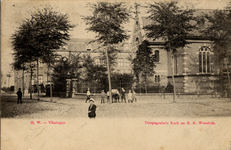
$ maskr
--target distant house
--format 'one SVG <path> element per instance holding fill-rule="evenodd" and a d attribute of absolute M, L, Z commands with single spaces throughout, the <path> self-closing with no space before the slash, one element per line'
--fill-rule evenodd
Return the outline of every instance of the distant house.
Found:
<path fill-rule="evenodd" d="M 187 40 L 190 44 L 187 45 L 183 48 L 179 48 L 174 50 L 176 54 L 172 59 L 170 53 L 163 49 L 163 39 L 158 39 L 154 40 L 146 37 L 146 33 L 143 29 L 143 27 L 151 23 L 151 20 L 147 19 L 147 17 L 137 16 L 134 23 L 132 39 L 132 52 L 134 57 L 139 45 L 145 40 L 149 41 L 151 47 L 153 52 L 156 56 L 156 61 L 155 74 L 153 77 L 149 77 L 150 85 L 155 86 L 164 86 L 166 87 L 168 83 L 172 84 L 172 68 L 170 62 L 173 58 L 174 66 L 174 74 L 176 85 L 176 92 L 179 93 L 201 93 L 199 94 L 211 93 L 215 91 L 219 91 L 219 87 L 223 84 L 225 89 L 229 88 L 227 86 L 228 81 L 227 77 L 222 80 L 222 84 L 218 75 L 219 70 L 223 68 L 224 64 L 218 65 L 215 60 L 216 54 L 214 54 L 212 47 L 211 42 L 207 36 L 202 34 L 199 30 L 206 27 L 207 23 L 203 18 L 199 19 L 202 13 L 209 13 L 213 10 L 196 10 L 194 15 L 198 17 L 197 27 L 201 28 L 194 31 L 188 36 Z M 231 70 L 230 66 L 231 62 L 230 56 L 227 62 L 229 66 L 229 70 Z"/>

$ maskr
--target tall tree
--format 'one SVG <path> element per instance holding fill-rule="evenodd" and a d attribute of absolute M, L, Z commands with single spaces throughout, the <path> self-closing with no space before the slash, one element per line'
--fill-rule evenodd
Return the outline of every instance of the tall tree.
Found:
<path fill-rule="evenodd" d="M 62 46 L 66 44 L 66 41 L 70 40 L 69 30 L 75 26 L 71 25 L 67 14 L 62 14 L 58 12 L 53 10 L 54 9 L 50 7 L 46 7 L 40 10 L 37 10 L 31 13 L 29 18 L 24 19 L 18 28 L 12 36 L 12 43 L 14 54 L 16 62 L 18 58 L 22 59 L 18 62 L 30 63 L 28 62 L 37 61 L 37 71 L 39 71 L 38 64 L 39 59 L 45 63 L 50 64 L 55 56 L 53 52 L 54 49 L 58 49 Z M 38 79 L 39 72 L 37 72 L 37 83 Z M 38 82 L 37 85 L 38 87 Z"/>
<path fill-rule="evenodd" d="M 104 78 L 105 78 L 107 74 L 106 75 L 107 68 L 105 66 L 101 65 L 96 65 L 93 58 L 89 55 L 83 55 L 83 68 L 85 68 L 85 73 L 84 77 L 85 75 L 84 81 L 87 82 L 87 83 L 89 87 L 91 82 L 92 83 L 96 81 L 98 81 L 98 83 L 97 84 L 102 82 Z"/>
<path fill-rule="evenodd" d="M 128 36 L 122 25 L 129 20 L 129 10 L 125 4 L 125 3 L 120 2 L 116 3 L 103 2 L 99 2 L 97 3 L 93 3 L 89 5 L 91 9 L 92 11 L 93 9 L 92 15 L 84 17 L 84 19 L 86 22 L 86 24 L 90 26 L 90 27 L 86 29 L 86 30 L 94 32 L 97 34 L 96 39 L 97 37 L 97 42 L 101 43 L 105 46 L 107 47 L 105 51 L 107 63 L 108 76 L 110 96 L 110 102 L 112 102 L 111 91 L 111 85 L 110 68 L 108 56 L 108 50 L 110 50 L 111 45 L 120 43 L 121 42 L 129 38 L 128 37 Z"/>
<path fill-rule="evenodd" d="M 148 10 L 149 15 L 150 14 L 148 18 L 153 22 L 143 28 L 147 31 L 147 37 L 151 38 L 154 40 L 159 39 L 163 39 L 163 44 L 165 49 L 171 53 L 172 57 L 173 59 L 174 57 L 174 50 L 178 48 L 183 47 L 188 43 L 186 40 L 187 36 L 188 36 L 190 31 L 193 31 L 196 27 L 196 25 L 191 23 L 195 20 L 195 19 L 193 15 L 194 10 L 188 8 L 184 9 L 181 9 L 177 6 L 178 2 L 174 1 L 170 2 L 155 2 L 147 6 Z M 176 92 L 175 88 L 174 71 L 174 64 L 172 61 L 172 75 L 174 90 L 173 98 L 173 102 L 175 102 Z"/>
<path fill-rule="evenodd" d="M 208 22 L 208 26 L 203 30 L 206 34 L 210 38 L 213 43 L 213 49 L 216 56 L 216 64 L 218 64 L 219 68 L 223 61 L 225 61 L 224 62 L 226 66 L 230 90 L 231 90 L 231 86 L 229 74 L 229 71 L 226 60 L 227 59 L 231 56 L 231 54 L 229 51 L 231 44 L 231 26 L 230 28 L 231 20 L 231 7 L 229 6 L 224 10 L 215 10 L 210 14 L 206 14 L 204 15 Z"/>
<path fill-rule="evenodd" d="M 133 66 L 134 74 L 136 77 L 138 83 L 141 84 L 141 77 L 144 80 L 146 93 L 147 93 L 147 81 L 148 77 L 153 76 L 154 72 L 155 73 L 154 69 L 155 65 L 154 63 L 155 59 L 155 55 L 152 55 L 152 51 L 150 47 L 148 46 L 150 45 L 148 41 L 144 40 L 139 46 L 137 51 L 136 52 L 136 56 L 132 61 Z"/>

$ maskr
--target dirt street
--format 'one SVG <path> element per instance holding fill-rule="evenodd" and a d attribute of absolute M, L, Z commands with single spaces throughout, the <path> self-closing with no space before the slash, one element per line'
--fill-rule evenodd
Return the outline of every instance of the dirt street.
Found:
<path fill-rule="evenodd" d="M 139 118 L 146 117 L 150 118 L 155 117 L 201 117 L 224 116 L 231 116 L 231 101 L 227 98 L 223 98 L 197 97 L 193 96 L 183 97 L 177 98 L 176 103 L 172 103 L 172 97 L 168 96 L 164 99 L 158 96 L 148 96 L 142 95 L 137 97 L 139 102 L 129 103 L 115 103 L 111 104 L 107 103 L 101 104 L 99 96 L 95 96 L 95 103 L 97 106 L 97 118 Z M 85 103 L 85 96 L 79 96 L 75 98 L 53 98 L 55 102 L 51 103 L 49 97 L 40 97 L 39 101 L 35 98 L 31 100 L 27 97 L 23 98 L 23 104 L 16 104 L 16 96 L 12 95 L 1 95 L 1 112 L 2 118 L 68 118 L 87 118 L 87 114 L 89 103 Z"/>

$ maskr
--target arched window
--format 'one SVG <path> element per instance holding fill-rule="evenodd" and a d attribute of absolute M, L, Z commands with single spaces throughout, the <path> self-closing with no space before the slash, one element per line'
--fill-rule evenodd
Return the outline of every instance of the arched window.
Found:
<path fill-rule="evenodd" d="M 155 83 L 160 83 L 160 75 L 155 75 Z"/>
<path fill-rule="evenodd" d="M 199 73 L 209 73 L 211 72 L 210 61 L 210 51 L 209 47 L 205 46 L 202 46 L 199 50 Z"/>
<path fill-rule="evenodd" d="M 159 62 L 159 51 L 157 50 L 155 50 L 155 62 Z"/>

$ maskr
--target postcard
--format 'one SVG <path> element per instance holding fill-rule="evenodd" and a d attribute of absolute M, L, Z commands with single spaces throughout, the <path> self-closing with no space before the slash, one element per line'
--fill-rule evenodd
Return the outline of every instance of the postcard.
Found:
<path fill-rule="evenodd" d="M 231 149 L 231 36 L 230 32 L 231 16 L 231 1 L 226 0 L 160 1 L 95 1 L 65 0 L 24 0 L 20 1 L 12 0 L 2 0 L 1 5 L 1 123 L 1 150 L 47 150 L 51 149 L 64 150 L 86 149 L 135 150 L 145 149 L 160 150 L 227 150 Z"/>

